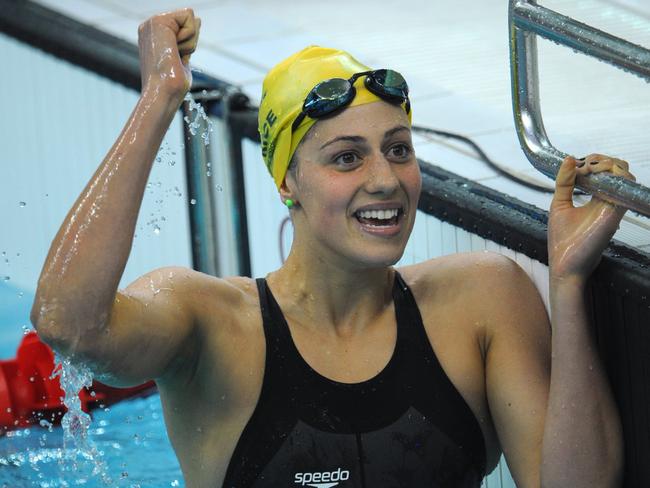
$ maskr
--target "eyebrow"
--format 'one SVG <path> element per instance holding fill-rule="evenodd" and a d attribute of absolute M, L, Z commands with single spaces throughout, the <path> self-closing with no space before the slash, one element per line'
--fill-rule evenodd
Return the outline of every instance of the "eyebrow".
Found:
<path fill-rule="evenodd" d="M 399 132 L 404 131 L 410 132 L 409 128 L 403 125 L 399 125 L 387 131 L 384 135 L 384 140 L 389 138 L 395 134 Z"/>
<path fill-rule="evenodd" d="M 362 142 L 366 139 L 360 136 L 339 136 L 327 142 L 320 147 L 320 149 L 323 149 L 328 146 L 337 142 L 341 141 Z"/>
<path fill-rule="evenodd" d="M 327 142 L 320 147 L 321 150 L 330 145 L 340 141 L 348 141 L 357 143 L 366 141 L 365 137 L 359 136 L 339 136 Z M 383 139 L 385 140 L 389 138 L 395 134 L 402 131 L 409 131 L 409 128 L 403 125 L 399 125 L 385 132 Z"/>

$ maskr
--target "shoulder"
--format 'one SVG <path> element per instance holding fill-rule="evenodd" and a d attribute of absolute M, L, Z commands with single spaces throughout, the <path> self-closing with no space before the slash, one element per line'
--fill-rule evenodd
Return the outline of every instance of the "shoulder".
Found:
<path fill-rule="evenodd" d="M 156 299 L 168 300 L 166 308 L 170 310 L 182 310 L 186 316 L 190 317 L 194 331 L 192 335 L 192 360 L 183 362 L 183 368 L 202 376 L 205 371 L 209 371 L 208 379 L 215 373 L 211 370 L 215 364 L 233 364 L 246 358 L 242 351 L 253 350 L 258 352 L 263 345 L 263 336 L 259 312 L 259 302 L 255 280 L 247 277 L 217 277 L 184 267 L 163 267 L 146 274 L 137 280 L 137 288 L 150 295 L 160 293 Z M 186 384 L 187 375 L 183 374 L 173 380 L 174 385 L 180 380 Z M 186 367 L 188 363 L 192 363 L 192 367 Z M 230 367 L 225 367 L 223 373 Z"/>
<path fill-rule="evenodd" d="M 545 315 L 545 309 L 537 288 L 528 275 L 517 262 L 506 256 L 490 251 L 460 253 L 439 257 L 399 269 L 405 280 L 412 290 L 419 304 L 426 306 L 431 303 L 444 304 L 445 308 L 464 310 L 464 314 L 472 314 L 474 321 L 483 324 L 488 335 L 494 332 L 497 327 L 503 328 L 520 317 L 534 310 Z"/>
<path fill-rule="evenodd" d="M 129 285 L 125 291 L 132 295 L 151 295 L 156 296 L 162 292 L 172 292 L 166 294 L 189 305 L 193 304 L 204 305 L 215 300 L 232 302 L 243 299 L 255 285 L 254 280 L 246 277 L 233 277 L 221 278 L 206 274 L 186 267 L 174 266 L 168 266 L 155 269 L 141 276 Z"/>
<path fill-rule="evenodd" d="M 491 251 L 479 251 L 475 252 L 459 253 L 435 258 L 413 265 L 398 269 L 410 287 L 418 290 L 421 295 L 428 296 L 433 293 L 451 289 L 455 292 L 462 290 L 467 293 L 485 291 L 485 286 L 499 284 L 503 285 L 512 284 L 512 280 L 518 280 L 525 279 L 525 273 L 517 263 L 508 257 Z"/>
<path fill-rule="evenodd" d="M 214 331 L 218 327 L 223 328 L 251 323 L 241 318 L 250 315 L 249 309 L 260 307 L 254 279 L 243 277 L 230 277 L 220 278 L 185 267 L 169 266 L 155 269 L 139 277 L 124 290 L 124 296 L 135 298 L 150 310 L 166 311 L 174 316 L 183 317 L 194 325 L 197 333 Z"/>

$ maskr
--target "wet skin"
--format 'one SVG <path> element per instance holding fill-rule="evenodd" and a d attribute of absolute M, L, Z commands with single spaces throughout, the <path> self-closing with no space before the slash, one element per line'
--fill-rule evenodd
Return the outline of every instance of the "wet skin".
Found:
<path fill-rule="evenodd" d="M 401 109 L 382 102 L 348 109 L 335 118 L 320 122 L 301 150 L 298 169 L 280 192 L 300 203 L 292 212 L 295 228 L 295 239 L 286 265 L 268 276 L 269 284 L 286 317 L 298 349 L 309 364 L 322 375 L 341 382 L 353 383 L 367 380 L 380 372 L 390 359 L 396 339 L 396 324 L 391 296 L 393 273 L 390 265 L 400 258 L 413 224 L 420 188 L 419 170 L 411 146 L 408 122 Z M 253 281 L 245 278 L 218 280 L 183 270 L 175 270 L 188 278 L 168 280 L 155 288 L 177 287 L 187 282 L 200 315 L 196 343 L 188 352 L 188 363 L 180 360 L 173 374 L 159 381 L 168 429 L 188 482 L 194 479 L 198 487 L 211 480 L 222 480 L 230 455 L 257 402 L 263 378 L 265 347 L 257 291 Z M 499 257 L 482 253 L 461 258 L 451 256 L 400 270 L 417 299 L 429 337 L 443 367 L 479 419 L 486 441 L 490 468 L 497 462 L 500 452 L 487 407 L 484 360 L 486 356 L 485 316 L 480 308 L 468 308 L 465 304 L 482 301 L 478 273 L 492 274 L 502 263 Z M 390 235 L 375 235 L 363 228 L 353 213 L 358 208 L 385 202 L 398 202 L 405 208 L 396 231 Z M 341 135 L 355 139 L 326 144 Z M 153 300 L 165 300 L 163 291 Z"/>
<path fill-rule="evenodd" d="M 135 385 L 154 377 L 159 386 L 167 428 L 189 487 L 219 487 L 237 441 L 256 404 L 263 380 L 265 347 L 257 290 L 252 279 L 237 277 L 220 279 L 182 268 L 163 268 L 149 273 L 122 290 L 116 290 L 129 255 L 140 205 L 156 151 L 190 83 L 187 62 L 196 46 L 200 22 L 189 9 L 158 15 L 143 23 L 139 32 L 143 92 L 125 128 L 72 208 L 52 244 L 41 275 L 31 319 L 43 339 L 60 352 L 90 364 L 101 381 L 117 386 Z M 549 223 L 549 273 L 551 321 L 533 283 L 516 263 L 500 255 L 484 252 L 441 257 L 399 270 L 415 295 L 429 339 L 442 367 L 477 417 L 485 438 L 489 470 L 496 464 L 502 448 L 518 487 L 538 487 L 541 479 L 550 486 L 617 486 L 622 464 L 620 421 L 589 331 L 582 295 L 585 283 L 625 211 L 595 199 L 583 207 L 573 208 L 571 196 L 576 175 L 605 171 L 633 180 L 625 162 L 600 155 L 590 155 L 582 167 L 568 157 L 559 170 Z M 283 311 L 299 351 L 316 372 L 337 381 L 355 383 L 374 377 L 388 363 L 397 337 L 391 293 L 395 264 L 401 256 L 414 222 L 421 180 L 412 148 L 407 118 L 402 109 L 382 101 L 350 108 L 317 124 L 300 149 L 298 169 L 288 174 L 278 196 L 298 202 L 291 211 L 295 238 L 287 262 L 267 279 Z M 397 221 L 378 227 L 358 212 L 387 207 L 400 208 Z"/>
<path fill-rule="evenodd" d="M 346 109 L 335 117 L 318 121 L 312 128 L 297 150 L 298 165 L 296 171 L 289 173 L 280 191 L 282 200 L 289 198 L 299 203 L 291 213 L 296 236 L 285 269 L 291 269 L 294 261 L 323 269 L 340 269 L 344 276 L 349 274 L 348 269 L 378 269 L 379 276 L 386 273 L 380 269 L 396 262 L 401 255 L 413 226 L 421 185 L 420 175 L 412 144 L 408 118 L 402 108 L 385 102 L 377 102 Z M 373 226 L 362 223 L 356 215 L 360 210 L 400 208 L 396 225 Z"/>
<path fill-rule="evenodd" d="M 236 443 L 255 407 L 263 379 L 265 347 L 257 291 L 253 281 L 245 278 L 234 278 L 222 282 L 184 270 L 177 270 L 179 278 L 188 273 L 197 307 L 202 309 L 197 341 L 199 351 L 187 355 L 194 359 L 179 360 L 166 377 L 158 381 L 170 438 L 181 463 L 188 486 L 219 486 Z M 466 303 L 479 303 L 484 300 L 484 289 L 471 284 L 481 281 L 481 274 L 491 275 L 503 265 L 496 256 L 480 253 L 473 255 L 451 256 L 399 270 L 416 296 L 428 335 L 443 368 L 477 417 L 486 440 L 489 470 L 497 463 L 500 453 L 494 426 L 488 411 L 485 383 L 485 362 L 487 343 L 485 316 L 481 316 L 480 307 L 468 307 Z M 310 297 L 295 298 L 289 288 L 270 279 L 270 286 L 287 318 L 295 342 L 304 359 L 319 373 L 334 380 L 351 383 L 363 381 L 377 375 L 389 361 L 396 339 L 396 324 L 393 304 L 388 300 L 381 300 L 381 308 L 366 326 L 355 331 L 339 331 L 334 325 L 309 321 L 301 306 L 310 302 Z"/>

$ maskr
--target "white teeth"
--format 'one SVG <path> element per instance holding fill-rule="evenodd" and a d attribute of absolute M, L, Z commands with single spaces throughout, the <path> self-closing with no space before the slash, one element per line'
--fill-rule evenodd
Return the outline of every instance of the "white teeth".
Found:
<path fill-rule="evenodd" d="M 399 209 L 389 209 L 387 210 L 370 210 L 362 211 L 358 212 L 358 216 L 362 218 L 369 218 L 386 220 L 387 219 L 391 219 L 397 216 L 399 212 Z"/>

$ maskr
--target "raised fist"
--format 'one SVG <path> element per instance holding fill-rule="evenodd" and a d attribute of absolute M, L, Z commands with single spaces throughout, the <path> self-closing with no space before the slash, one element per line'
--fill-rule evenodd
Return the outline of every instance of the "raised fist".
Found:
<path fill-rule="evenodd" d="M 191 86 L 191 73 L 189 67 L 189 60 L 197 45 L 200 27 L 200 19 L 195 17 L 192 9 L 186 8 L 180 10 L 156 15 L 143 22 L 138 28 L 142 89 L 160 90 L 172 97 L 182 99 Z"/>

